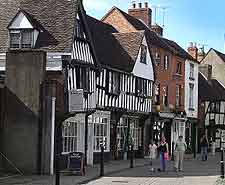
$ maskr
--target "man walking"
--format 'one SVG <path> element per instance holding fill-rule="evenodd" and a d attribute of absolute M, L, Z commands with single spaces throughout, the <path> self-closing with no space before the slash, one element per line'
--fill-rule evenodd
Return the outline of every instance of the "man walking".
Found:
<path fill-rule="evenodd" d="M 179 136 L 179 137 L 176 143 L 175 148 L 175 169 L 176 171 L 180 170 L 178 171 L 183 171 L 183 161 L 185 150 L 186 152 L 187 145 L 183 139 L 183 136 Z"/>

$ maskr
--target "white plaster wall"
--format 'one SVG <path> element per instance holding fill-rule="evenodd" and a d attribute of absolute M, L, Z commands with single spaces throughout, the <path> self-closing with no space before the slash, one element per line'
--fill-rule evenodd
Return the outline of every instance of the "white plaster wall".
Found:
<path fill-rule="evenodd" d="M 147 64 L 144 64 L 140 62 L 141 54 L 141 48 L 140 48 L 138 56 L 132 73 L 136 76 L 139 77 L 153 81 L 154 81 L 154 73 L 152 61 L 148 46 L 147 45 L 146 39 L 144 36 L 142 43 L 143 45 L 147 46 L 148 50 L 147 48 Z"/>
<path fill-rule="evenodd" d="M 197 118 L 198 114 L 198 72 L 199 72 L 198 68 L 199 64 L 195 62 L 188 60 L 186 60 L 185 63 L 185 110 L 187 114 L 187 117 L 196 118 Z M 195 84 L 194 85 L 194 111 L 190 110 L 189 109 L 189 83 Z M 194 81 L 189 79 L 190 75 L 190 63 L 194 64 Z"/>
<path fill-rule="evenodd" d="M 30 28 L 32 29 L 33 27 L 25 15 L 21 12 L 20 12 L 14 20 L 10 26 L 9 29 L 17 29 Z"/>

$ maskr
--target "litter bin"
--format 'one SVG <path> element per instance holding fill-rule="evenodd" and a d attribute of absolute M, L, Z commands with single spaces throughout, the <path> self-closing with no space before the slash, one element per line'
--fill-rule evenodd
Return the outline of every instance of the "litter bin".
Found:
<path fill-rule="evenodd" d="M 215 155 L 216 143 L 214 142 L 212 142 L 211 147 L 211 152 L 214 157 Z"/>
<path fill-rule="evenodd" d="M 73 173 L 77 173 L 83 176 L 84 174 L 85 176 L 85 172 L 84 157 L 84 153 L 80 152 L 71 152 L 70 154 L 69 152 L 68 161 L 68 170 L 72 172 Z"/>

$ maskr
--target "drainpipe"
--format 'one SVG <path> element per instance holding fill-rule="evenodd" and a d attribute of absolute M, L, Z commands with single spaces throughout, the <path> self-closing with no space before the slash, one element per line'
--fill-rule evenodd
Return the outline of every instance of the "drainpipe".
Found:
<path fill-rule="evenodd" d="M 51 118 L 51 148 L 50 163 L 50 175 L 53 175 L 54 173 L 54 146 L 55 138 L 54 140 L 55 136 L 55 106 L 56 98 L 54 97 L 52 97 L 52 103 Z"/>

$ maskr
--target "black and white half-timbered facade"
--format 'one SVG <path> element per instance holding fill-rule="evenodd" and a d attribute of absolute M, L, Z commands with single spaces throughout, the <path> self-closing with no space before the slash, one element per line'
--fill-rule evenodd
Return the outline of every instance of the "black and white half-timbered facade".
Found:
<path fill-rule="evenodd" d="M 86 15 L 81 0 L 73 0 L 69 1 L 65 0 L 55 0 L 51 1 L 45 0 L 26 0 L 14 1 L 4 0 L 0 7 L 0 24 L 1 28 L 0 33 L 0 70 L 4 72 L 5 70 L 6 53 L 8 49 L 13 50 L 43 50 L 47 53 L 46 64 L 46 82 L 45 87 L 47 97 L 42 99 L 46 104 L 42 114 L 46 116 L 42 121 L 42 127 L 38 128 L 41 135 L 36 138 L 37 142 L 39 146 L 33 145 L 34 148 L 38 150 L 37 162 L 38 166 L 32 173 L 54 173 L 55 138 L 56 134 L 55 127 L 59 117 L 62 118 L 62 114 L 69 118 L 62 123 L 62 154 L 67 158 L 68 153 L 78 151 L 83 152 L 88 151 L 84 144 L 88 142 L 87 132 L 85 132 L 85 121 L 88 115 L 94 112 L 96 108 L 96 70 L 99 68 L 90 33 L 86 20 Z M 19 164 L 17 167 L 28 170 L 27 163 L 34 164 L 33 160 L 23 158 L 22 153 L 20 161 L 24 161 L 24 164 Z M 4 154 L 16 157 L 13 150 L 2 150 Z M 25 144 L 21 142 L 21 146 Z"/>
<path fill-rule="evenodd" d="M 225 87 L 220 82 L 215 79 L 208 79 L 211 77 L 207 75 L 202 73 L 199 73 L 199 81 L 200 79 L 199 86 L 200 90 L 198 91 L 202 94 L 199 95 L 200 105 L 200 114 L 202 111 L 202 115 L 200 115 L 200 119 L 204 123 L 204 127 L 206 130 L 207 135 L 211 142 L 215 142 L 215 145 L 216 149 L 220 149 L 220 148 L 225 146 Z M 205 65 L 200 68 L 201 69 L 210 67 L 210 65 Z M 203 70 L 206 71 L 208 70 Z"/>
<path fill-rule="evenodd" d="M 99 143 L 104 142 L 106 146 L 106 151 L 112 159 L 127 157 L 128 147 L 129 145 L 133 145 L 137 154 L 142 155 L 144 144 L 144 132 L 145 122 L 149 117 L 152 108 L 152 104 L 154 75 L 151 55 L 147 44 L 144 31 L 141 31 L 129 33 L 119 33 L 111 26 L 95 19 L 91 17 L 88 17 L 88 22 L 92 34 L 97 55 L 102 67 L 100 74 L 97 78 L 97 109 L 104 118 L 105 130 L 101 130 L 101 127 L 94 127 L 94 141 L 93 139 L 94 152 L 100 152 Z M 107 123 L 104 115 L 108 115 Z M 95 137 L 100 135 L 102 137 Z"/>

